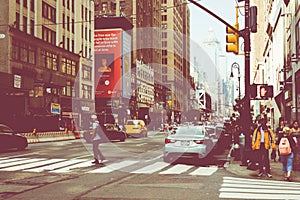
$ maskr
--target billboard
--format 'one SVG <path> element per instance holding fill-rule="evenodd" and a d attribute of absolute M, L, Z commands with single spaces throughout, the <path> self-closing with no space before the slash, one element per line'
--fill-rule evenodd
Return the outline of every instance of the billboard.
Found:
<path fill-rule="evenodd" d="M 120 97 L 122 93 L 122 84 L 121 77 L 122 73 L 121 69 L 122 65 L 121 53 L 122 49 L 122 29 L 103 29 L 101 30 L 95 30 L 94 36 L 95 54 L 95 61 L 94 65 L 95 75 L 95 98 L 107 98 Z"/>

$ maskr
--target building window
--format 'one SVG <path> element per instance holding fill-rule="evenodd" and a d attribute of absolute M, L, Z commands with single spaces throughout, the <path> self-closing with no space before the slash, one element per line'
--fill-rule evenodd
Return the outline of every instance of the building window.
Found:
<path fill-rule="evenodd" d="M 162 15 L 162 21 L 167 21 L 167 15 Z"/>
<path fill-rule="evenodd" d="M 71 7 L 72 5 L 71 9 L 73 13 L 75 9 L 74 10 L 75 6 L 75 4 L 74 0 L 72 0 L 72 4 Z"/>
<path fill-rule="evenodd" d="M 162 38 L 167 38 L 167 32 L 162 32 Z"/>
<path fill-rule="evenodd" d="M 64 29 L 66 25 L 65 24 L 65 14 L 63 12 L 62 21 L 62 25 Z"/>
<path fill-rule="evenodd" d="M 17 29 L 20 29 L 20 14 L 18 13 L 16 13 L 16 16 L 15 25 Z"/>
<path fill-rule="evenodd" d="M 44 2 L 42 4 L 42 13 L 43 17 L 55 23 L 56 21 L 56 9 L 51 6 L 48 4 Z"/>
<path fill-rule="evenodd" d="M 162 81 L 165 82 L 167 81 L 167 75 L 163 75 L 162 77 Z"/>
<path fill-rule="evenodd" d="M 30 33 L 33 37 L 34 35 L 34 20 L 30 20 Z"/>
<path fill-rule="evenodd" d="M 27 8 L 27 0 L 23 0 L 23 7 Z"/>
<path fill-rule="evenodd" d="M 73 18 L 72 20 L 72 33 L 74 33 L 75 27 L 75 22 Z"/>
<path fill-rule="evenodd" d="M 167 66 L 163 66 L 162 69 L 162 73 L 167 74 L 168 73 Z"/>
<path fill-rule="evenodd" d="M 34 46 L 27 44 L 24 42 L 19 41 L 15 39 L 13 39 L 12 44 L 12 50 L 11 48 L 12 54 L 12 59 L 14 60 L 23 62 L 31 64 L 35 64 L 36 62 L 36 49 Z"/>
<path fill-rule="evenodd" d="M 70 29 L 70 18 L 71 17 L 67 16 L 67 20 L 66 24 L 68 32 Z"/>
<path fill-rule="evenodd" d="M 87 85 L 83 84 L 82 85 L 82 98 L 85 99 L 91 99 L 92 95 L 92 86 Z"/>
<path fill-rule="evenodd" d="M 27 17 L 23 16 L 23 32 L 27 33 Z"/>
<path fill-rule="evenodd" d="M 62 63 L 61 72 L 65 73 L 69 75 L 76 76 L 77 72 L 77 64 L 76 62 L 66 58 L 62 58 Z"/>
<path fill-rule="evenodd" d="M 162 64 L 169 64 L 167 62 L 167 58 L 163 58 L 162 60 Z"/>
<path fill-rule="evenodd" d="M 52 43 L 50 44 L 56 45 L 56 32 L 44 26 L 42 28 L 42 39 L 47 42 Z"/>
<path fill-rule="evenodd" d="M 34 12 L 35 8 L 34 10 L 34 0 L 30 0 L 30 10 Z"/>
<path fill-rule="evenodd" d="M 62 91 L 62 95 L 71 97 L 73 94 L 72 93 L 73 89 L 73 85 L 71 81 L 67 81 L 66 85 L 63 89 Z"/>
<path fill-rule="evenodd" d="M 167 56 L 167 50 L 162 50 L 162 56 Z"/>
<path fill-rule="evenodd" d="M 43 50 L 41 51 L 43 63 L 44 65 L 43 67 L 57 71 L 58 69 L 58 65 L 57 61 L 58 57 L 56 54 L 49 52 L 45 50 Z"/>
<path fill-rule="evenodd" d="M 82 78 L 85 80 L 87 80 L 91 81 L 92 79 L 92 75 L 91 77 L 92 72 L 92 68 L 88 66 L 84 65 L 82 67 Z"/>

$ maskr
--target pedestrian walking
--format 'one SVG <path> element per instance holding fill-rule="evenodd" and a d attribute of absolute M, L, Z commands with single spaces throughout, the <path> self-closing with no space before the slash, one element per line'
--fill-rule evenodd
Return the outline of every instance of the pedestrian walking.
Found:
<path fill-rule="evenodd" d="M 93 147 L 94 161 L 91 163 L 96 164 L 104 164 L 102 163 L 105 159 L 105 158 L 99 148 L 99 146 L 101 142 L 101 133 L 100 133 L 102 130 L 103 132 L 105 127 L 101 125 L 97 119 L 97 116 L 95 115 L 93 115 L 91 116 L 92 120 L 92 141 Z M 100 163 L 99 161 L 100 159 Z"/>
<path fill-rule="evenodd" d="M 294 152 L 296 144 L 294 140 L 293 135 L 290 128 L 288 127 L 284 127 L 283 130 L 283 134 L 280 135 L 278 139 L 279 141 L 279 147 L 278 147 L 280 155 L 280 160 L 282 163 L 282 170 L 284 174 L 284 180 L 289 181 L 291 181 L 291 175 L 293 168 L 293 164 Z"/>
<path fill-rule="evenodd" d="M 285 121 L 282 117 L 281 119 L 280 117 L 278 126 L 275 130 L 276 145 L 278 146 L 279 144 L 279 140 L 280 142 L 279 138 L 281 138 L 283 134 L 283 129 L 285 126 Z M 276 161 L 276 155 L 275 153 L 275 157 L 274 155 L 275 158 L 273 158 L 271 158 L 275 160 L 273 161 Z M 278 155 L 281 155 L 279 153 L 279 148 L 278 150 Z M 280 156 L 279 157 L 278 161 L 280 161 Z M 276 150 L 275 152 L 276 153 Z"/>
<path fill-rule="evenodd" d="M 276 149 L 276 145 L 274 132 L 270 129 L 268 127 L 266 123 L 267 123 L 266 117 L 264 117 L 259 120 L 259 125 L 254 131 L 252 139 L 252 148 L 255 152 L 255 155 L 257 155 L 257 157 L 259 165 L 259 171 L 258 176 L 260 177 L 264 175 L 264 173 L 267 177 L 272 178 L 271 172 L 270 169 L 269 150 L 272 146 L 272 149 Z"/>
<path fill-rule="evenodd" d="M 300 144 L 299 146 L 300 138 L 300 131 L 299 122 L 296 120 L 294 120 L 291 126 L 291 131 L 293 135 L 296 139 L 296 145 L 295 149 L 294 154 L 293 169 L 299 171 L 300 171 Z"/>

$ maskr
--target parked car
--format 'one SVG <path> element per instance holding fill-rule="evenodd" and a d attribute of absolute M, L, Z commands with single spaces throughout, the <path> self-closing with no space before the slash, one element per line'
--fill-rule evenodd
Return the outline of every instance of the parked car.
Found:
<path fill-rule="evenodd" d="M 186 158 L 190 159 L 199 160 L 206 158 L 212 150 L 214 145 L 213 140 L 208 134 L 206 130 L 205 126 L 183 126 L 177 128 L 173 133 L 168 135 L 165 139 L 165 142 L 163 152 L 163 158 L 165 162 L 173 162 L 181 158 Z"/>
<path fill-rule="evenodd" d="M 139 137 L 147 137 L 147 128 L 144 121 L 142 120 L 127 120 L 126 123 L 125 127 L 126 131 L 125 131 L 128 136 Z"/>
<path fill-rule="evenodd" d="M 114 124 L 104 124 L 105 130 L 105 132 L 104 130 L 106 136 L 108 140 L 113 140 L 126 141 L 124 140 L 128 137 L 126 137 L 126 133 L 123 131 L 121 129 L 118 125 Z"/>
<path fill-rule="evenodd" d="M 15 133 L 16 132 L 6 125 L 2 124 L 0 124 L 0 150 L 5 150 L 14 149 L 23 150 L 28 147 L 28 145 L 27 138 L 19 134 Z"/>

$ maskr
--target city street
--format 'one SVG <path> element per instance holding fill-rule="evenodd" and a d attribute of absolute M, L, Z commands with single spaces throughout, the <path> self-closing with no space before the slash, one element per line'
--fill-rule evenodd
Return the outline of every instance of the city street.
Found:
<path fill-rule="evenodd" d="M 1 199 L 103 199 L 107 198 L 112 199 L 199 199 L 199 191 L 201 191 L 201 198 L 217 199 L 221 181 L 226 172 L 223 168 L 213 164 L 204 166 L 194 165 L 185 161 L 172 165 L 162 161 L 162 150 L 164 138 L 164 133 L 157 134 L 151 131 L 148 138 L 129 138 L 124 142 L 113 142 L 100 145 L 103 152 L 107 159 L 104 166 L 95 166 L 91 164 L 93 158 L 90 151 L 91 145 L 87 145 L 81 140 L 31 144 L 25 151 L 17 152 L 19 151 L 2 152 L 0 160 Z M 225 154 L 216 156 L 218 158 L 227 156 Z"/>

